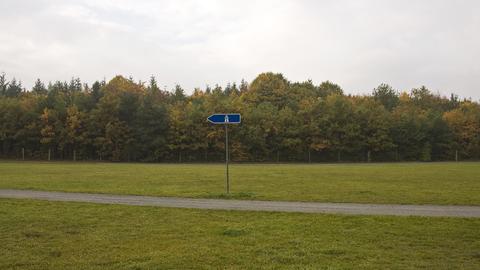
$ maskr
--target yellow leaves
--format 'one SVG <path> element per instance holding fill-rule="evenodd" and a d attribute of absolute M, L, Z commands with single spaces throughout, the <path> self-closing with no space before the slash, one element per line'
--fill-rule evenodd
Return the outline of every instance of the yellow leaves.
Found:
<path fill-rule="evenodd" d="M 48 108 L 44 108 L 43 112 L 40 117 L 40 119 L 43 121 L 41 122 L 48 123 L 49 116 L 49 112 Z"/>
<path fill-rule="evenodd" d="M 443 118 L 450 126 L 455 127 L 458 122 L 460 118 L 461 120 L 462 115 L 460 111 L 456 110 L 452 110 L 454 111 L 449 111 L 444 113 L 443 116 Z"/>
<path fill-rule="evenodd" d="M 65 125 L 67 136 L 67 140 L 70 144 L 71 143 L 79 142 L 84 140 L 84 134 L 82 134 L 83 122 L 83 113 L 78 110 L 77 106 L 74 105 L 68 108 L 67 107 L 67 112 L 66 127 Z"/>
<path fill-rule="evenodd" d="M 143 85 L 138 84 L 134 82 L 131 80 L 124 78 L 123 76 L 117 75 L 105 85 L 105 89 L 107 94 L 112 94 L 117 95 L 125 92 L 138 94 L 142 95 L 146 94 L 146 90 Z"/>
<path fill-rule="evenodd" d="M 249 159 L 249 155 L 248 150 L 242 143 L 237 141 L 233 141 L 231 147 L 231 156 L 234 162 L 235 161 L 237 162 L 242 161 L 246 161 Z"/>
<path fill-rule="evenodd" d="M 404 91 L 400 93 L 399 99 L 400 103 L 407 103 L 411 101 L 411 99 L 408 93 Z"/>
<path fill-rule="evenodd" d="M 40 143 L 45 144 L 50 144 L 55 136 L 55 131 L 50 119 L 51 114 L 52 114 L 49 109 L 45 108 L 40 118 L 43 126 L 40 131 L 42 138 L 40 139 Z"/>
<path fill-rule="evenodd" d="M 454 132 L 457 138 L 457 141 L 462 144 L 467 144 L 480 134 L 480 110 L 479 106 L 469 102 L 465 102 L 458 108 L 454 110 L 444 113 L 443 118 Z"/>
<path fill-rule="evenodd" d="M 302 99 L 301 101 L 300 99 L 299 106 L 300 110 L 307 113 L 311 113 L 311 112 L 316 105 L 317 105 L 318 101 L 314 99 Z"/>
<path fill-rule="evenodd" d="M 200 99 L 204 98 L 205 94 L 205 92 L 198 88 L 195 88 L 193 93 L 191 97 L 193 99 Z"/>
<path fill-rule="evenodd" d="M 319 151 L 325 149 L 329 147 L 328 141 L 327 140 L 323 140 L 318 142 L 313 142 L 310 144 L 310 148 L 314 150 Z"/>
<path fill-rule="evenodd" d="M 215 131 L 211 131 L 207 132 L 207 139 L 213 139 L 218 137 L 219 133 L 218 131 L 214 130 Z"/>
<path fill-rule="evenodd" d="M 20 100 L 20 104 L 19 104 L 23 111 L 29 111 L 30 109 L 35 107 L 36 105 L 41 99 L 39 96 L 33 95 L 25 95 L 27 96 L 23 96 Z"/>
<path fill-rule="evenodd" d="M 257 76 L 253 81 L 250 86 L 250 90 L 245 93 L 243 98 L 247 101 L 255 103 L 262 102 L 269 102 L 277 106 L 282 107 L 288 98 L 288 93 L 289 85 L 288 81 L 284 78 L 282 74 L 277 74 L 270 72 L 266 73 L 263 73 Z"/>

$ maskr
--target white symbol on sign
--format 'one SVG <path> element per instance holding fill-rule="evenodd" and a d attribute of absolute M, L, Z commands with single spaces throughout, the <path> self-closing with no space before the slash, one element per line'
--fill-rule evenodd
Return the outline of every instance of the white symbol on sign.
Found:
<path fill-rule="evenodd" d="M 225 115 L 225 123 L 228 123 L 229 121 L 228 115 Z"/>

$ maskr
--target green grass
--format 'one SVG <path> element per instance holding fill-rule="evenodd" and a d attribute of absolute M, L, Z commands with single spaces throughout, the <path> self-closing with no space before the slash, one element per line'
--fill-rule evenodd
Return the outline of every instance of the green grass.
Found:
<path fill-rule="evenodd" d="M 147 207 L 0 199 L 0 269 L 263 269 L 469 269 L 480 269 L 480 219 L 365 216 L 351 216 L 258 212 L 240 212 L 175 209 Z"/>
<path fill-rule="evenodd" d="M 480 205 L 480 162 L 440 163 L 397 163 L 375 164 L 323 164 L 319 165 L 297 164 L 279 164 L 235 165 L 231 166 L 232 196 L 224 196 L 224 165 L 193 164 L 195 165 L 156 164 L 92 163 L 46 162 L 0 162 L 0 188 L 9 188 L 83 192 L 169 196 L 216 198 L 225 198 L 303 201 L 378 203 Z"/>

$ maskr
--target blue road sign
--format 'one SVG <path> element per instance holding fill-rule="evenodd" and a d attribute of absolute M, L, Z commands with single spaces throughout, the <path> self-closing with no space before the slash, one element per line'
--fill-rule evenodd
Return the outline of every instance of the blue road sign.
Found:
<path fill-rule="evenodd" d="M 214 114 L 210 115 L 207 119 L 210 123 L 217 124 L 239 124 L 241 121 L 241 115 L 238 113 L 232 113 L 228 114 Z"/>
<path fill-rule="evenodd" d="M 239 124 L 241 121 L 241 115 L 238 113 L 232 113 L 228 114 L 214 114 L 210 115 L 207 119 L 210 123 L 217 124 L 223 124 L 225 129 L 225 147 L 226 155 L 225 153 L 226 163 L 226 192 L 228 195 L 230 191 L 229 170 L 229 157 L 228 136 L 228 125 L 226 124 Z"/>

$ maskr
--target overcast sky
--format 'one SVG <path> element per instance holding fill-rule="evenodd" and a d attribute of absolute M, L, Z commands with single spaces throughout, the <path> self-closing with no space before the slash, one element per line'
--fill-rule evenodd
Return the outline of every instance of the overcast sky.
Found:
<path fill-rule="evenodd" d="M 406 90 L 423 85 L 444 95 L 454 92 L 464 97 L 480 98 L 480 1 L 440 0 L 407 1 L 360 1 L 268 0 L 262 1 L 194 0 L 174 1 L 95 0 L 58 1 L 51 0 L 0 0 L 0 72 L 5 72 L 9 78 L 16 76 L 29 89 L 37 77 L 46 82 L 53 80 L 69 80 L 73 75 L 89 83 L 104 77 L 108 80 L 117 74 L 133 77 L 137 80 L 146 80 L 154 74 L 161 85 L 171 88 L 178 82 L 189 92 L 195 87 L 241 81 L 242 77 L 251 82 L 258 73 L 267 71 L 282 72 L 291 82 L 311 79 L 316 83 L 329 80 L 339 84 L 348 93 L 367 93 L 382 82 L 388 83 L 398 90 Z"/>

